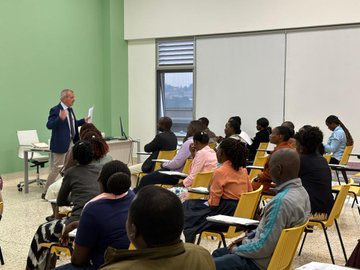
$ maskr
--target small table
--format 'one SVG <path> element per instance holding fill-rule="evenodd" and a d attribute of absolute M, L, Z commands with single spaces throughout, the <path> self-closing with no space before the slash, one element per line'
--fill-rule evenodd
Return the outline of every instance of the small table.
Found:
<path fill-rule="evenodd" d="M 352 168 L 344 165 L 334 164 L 329 164 L 329 166 L 332 170 L 339 171 L 342 173 L 345 183 L 348 184 L 348 180 L 347 171 L 356 172 L 360 172 L 360 168 Z"/>

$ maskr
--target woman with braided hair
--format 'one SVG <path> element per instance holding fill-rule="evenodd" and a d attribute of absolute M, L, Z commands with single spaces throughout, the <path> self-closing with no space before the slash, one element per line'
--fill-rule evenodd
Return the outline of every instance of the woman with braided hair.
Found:
<path fill-rule="evenodd" d="M 334 153 L 330 161 L 331 164 L 339 164 L 340 161 L 346 146 L 352 146 L 354 142 L 352 137 L 349 131 L 344 124 L 340 121 L 338 117 L 334 115 L 329 115 L 325 122 L 327 126 L 332 132 L 332 133 L 328 140 L 327 144 L 324 144 L 324 148 L 326 153 Z"/>
<path fill-rule="evenodd" d="M 185 221 L 184 226 L 184 233 L 186 242 L 194 242 L 195 240 L 196 234 L 205 229 L 212 227 L 212 225 L 206 221 L 206 217 L 220 214 L 229 215 L 233 215 L 235 211 L 239 199 L 242 193 L 252 191 L 252 187 L 247 173 L 246 166 L 247 150 L 245 144 L 239 140 L 235 140 L 230 138 L 226 138 L 220 144 L 217 151 L 217 157 L 221 166 L 215 170 L 210 183 L 210 196 L 208 200 L 188 200 L 183 204 Z"/>

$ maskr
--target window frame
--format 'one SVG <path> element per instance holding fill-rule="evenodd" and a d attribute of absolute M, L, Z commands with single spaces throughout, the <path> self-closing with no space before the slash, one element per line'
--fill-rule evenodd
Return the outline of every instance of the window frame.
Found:
<path fill-rule="evenodd" d="M 161 79 L 160 76 L 164 73 L 192 72 L 192 83 L 193 87 L 192 100 L 192 120 L 194 120 L 196 115 L 196 75 L 195 71 L 196 53 L 196 42 L 195 37 L 188 37 L 190 38 L 172 39 L 158 39 L 156 42 L 156 123 L 159 119 L 161 117 L 160 113 L 161 113 L 160 109 L 161 105 L 160 94 L 161 96 L 160 89 L 160 83 Z M 159 65 L 159 50 L 161 42 L 172 42 L 193 41 L 193 64 L 179 64 Z M 176 134 L 177 138 L 183 138 L 184 136 Z"/>

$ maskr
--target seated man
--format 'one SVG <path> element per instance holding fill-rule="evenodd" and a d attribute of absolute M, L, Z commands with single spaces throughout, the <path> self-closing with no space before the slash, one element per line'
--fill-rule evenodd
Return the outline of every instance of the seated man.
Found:
<path fill-rule="evenodd" d="M 191 157 L 190 147 L 193 142 L 193 135 L 198 132 L 203 130 L 203 125 L 199 120 L 194 120 L 190 122 L 187 128 L 187 133 L 185 139 L 184 137 L 184 142 L 174 158 L 170 161 L 166 162 L 161 165 L 162 169 L 161 170 L 168 170 L 181 172 L 182 171 L 187 159 Z M 176 185 L 181 177 L 174 175 L 169 175 L 163 174 L 158 170 L 146 175 L 142 177 L 138 187 L 134 189 L 135 194 L 143 187 L 147 185 L 162 184 Z"/>
<path fill-rule="evenodd" d="M 105 262 L 101 268 L 105 270 L 120 269 L 171 269 L 175 270 L 190 269 L 208 270 L 215 269 L 214 263 L 208 251 L 202 247 L 188 243 L 184 243 L 180 240 L 180 236 L 183 229 L 184 219 L 182 204 L 175 194 L 165 189 L 154 186 L 146 186 L 138 192 L 129 209 L 127 225 L 127 233 L 130 240 L 138 250 L 119 250 L 112 248 L 108 248 L 105 254 Z"/>
<path fill-rule="evenodd" d="M 269 164 L 270 173 L 273 180 L 277 185 L 276 189 L 277 193 L 275 197 L 265 206 L 263 216 L 256 231 L 236 240 L 227 248 L 218 249 L 213 252 L 213 256 L 215 259 L 216 269 L 251 269 L 249 270 L 267 269 L 270 260 L 283 229 L 301 225 L 307 221 L 310 211 L 310 202 L 308 194 L 302 185 L 301 180 L 298 176 L 300 165 L 299 157 L 295 150 L 287 149 L 279 149 L 271 156 Z"/>
<path fill-rule="evenodd" d="M 204 131 L 208 134 L 211 144 L 213 141 L 215 144 L 218 139 L 215 133 L 209 129 L 209 122 L 208 118 L 204 117 L 202 117 L 198 119 L 204 126 Z"/>
<path fill-rule="evenodd" d="M 272 180 L 269 169 L 269 160 L 273 154 L 280 149 L 285 148 L 291 148 L 294 146 L 289 142 L 290 136 L 290 129 L 282 126 L 274 127 L 269 137 L 271 143 L 276 145 L 276 146 L 269 156 L 264 166 L 264 170 L 260 173 L 253 179 L 252 184 L 254 190 L 258 189 L 263 184 L 263 189 L 262 193 L 267 194 L 274 195 L 274 192 L 270 188 L 275 186 Z"/>
<path fill-rule="evenodd" d="M 160 133 L 156 135 L 154 139 L 149 143 L 144 146 L 144 152 L 151 152 L 151 155 L 146 159 L 144 163 L 131 166 L 129 168 L 132 175 L 136 175 L 141 172 L 148 173 L 153 172 L 155 163 L 151 160 L 158 158 L 159 151 L 165 151 L 176 150 L 177 146 L 177 138 L 175 134 L 171 131 L 172 123 L 171 118 L 167 117 L 161 117 L 158 122 L 157 129 Z"/>

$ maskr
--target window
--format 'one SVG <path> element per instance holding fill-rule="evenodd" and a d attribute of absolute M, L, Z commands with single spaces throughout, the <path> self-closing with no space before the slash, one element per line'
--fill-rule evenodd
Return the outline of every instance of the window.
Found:
<path fill-rule="evenodd" d="M 167 116 L 173 119 L 173 125 L 172 129 L 177 136 L 185 136 L 187 126 L 194 117 L 194 90 L 193 86 L 194 50 L 194 44 L 193 40 L 183 40 L 179 41 L 159 41 L 158 44 L 157 79 L 157 94 L 158 98 L 157 115 L 158 119 L 163 116 Z"/>

